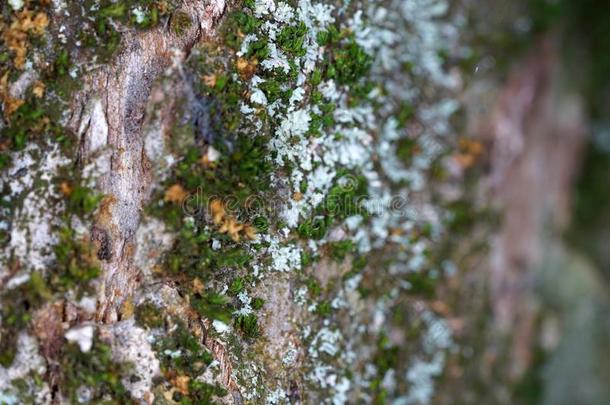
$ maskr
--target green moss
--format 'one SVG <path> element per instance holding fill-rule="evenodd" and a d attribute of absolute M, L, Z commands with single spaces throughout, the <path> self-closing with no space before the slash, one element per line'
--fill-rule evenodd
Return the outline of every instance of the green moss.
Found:
<path fill-rule="evenodd" d="M 405 165 L 410 166 L 412 162 L 418 151 L 418 145 L 416 140 L 411 138 L 400 138 L 397 143 L 396 155 Z"/>
<path fill-rule="evenodd" d="M 217 385 L 211 385 L 204 382 L 193 379 L 189 381 L 189 396 L 186 398 L 181 398 L 180 403 L 181 405 L 200 404 L 211 404 L 215 403 L 213 400 L 218 397 L 224 397 L 228 395 L 228 391 L 225 389 Z"/>
<path fill-rule="evenodd" d="M 135 319 L 137 323 L 146 327 L 151 328 L 160 328 L 164 326 L 165 320 L 163 315 L 162 310 L 153 304 L 149 303 L 145 303 L 136 307 L 135 314 Z"/>
<path fill-rule="evenodd" d="M 411 104 L 405 103 L 404 103 L 399 106 L 396 117 L 399 123 L 399 125 L 403 126 L 407 124 L 409 120 L 413 117 L 414 113 L 414 108 Z"/>
<path fill-rule="evenodd" d="M 250 34 L 254 32 L 258 27 L 260 23 L 256 18 L 247 12 L 242 11 L 238 11 L 233 13 L 230 18 L 234 19 L 235 22 L 240 31 L 244 34 Z"/>
<path fill-rule="evenodd" d="M 124 16 L 127 10 L 125 2 L 118 2 L 109 5 L 105 7 L 100 8 L 99 12 L 99 16 L 104 17 L 110 17 L 119 18 Z"/>
<path fill-rule="evenodd" d="M 28 281 L 3 293 L 0 297 L 0 317 L 2 320 L 2 328 L 0 328 L 0 365 L 7 367 L 12 363 L 17 350 L 16 344 L 19 332 L 27 328 L 31 319 L 32 314 L 46 302 L 52 299 L 54 294 L 53 286 L 38 272 L 32 272 Z"/>
<path fill-rule="evenodd" d="M 327 71 L 327 75 L 331 78 L 335 78 L 339 84 L 354 84 L 368 73 L 372 64 L 372 58 L 356 43 L 354 39 L 350 39 L 347 43 L 343 45 L 338 49 L 334 51 L 334 60 L 332 65 L 328 66 Z"/>
<path fill-rule="evenodd" d="M 383 333 L 381 333 L 377 341 L 377 349 L 373 361 L 377 371 L 376 377 L 371 382 L 369 388 L 372 392 L 374 396 L 374 404 L 386 404 L 387 391 L 382 385 L 385 374 L 392 369 L 396 369 L 399 365 L 400 358 L 399 355 L 399 347 L 393 346 L 387 336 Z"/>
<path fill-rule="evenodd" d="M 229 292 L 234 295 L 237 295 L 245 289 L 245 282 L 243 278 L 242 277 L 238 277 L 234 279 L 229 288 Z"/>
<path fill-rule="evenodd" d="M 96 246 L 88 239 L 79 237 L 74 230 L 72 223 L 73 216 L 83 219 L 89 218 L 99 203 L 102 197 L 90 189 L 79 184 L 78 179 L 74 179 L 76 185 L 72 187 L 66 198 L 66 212 L 62 219 L 63 223 L 57 232 L 60 241 L 53 248 L 56 259 L 48 274 L 46 282 L 51 286 L 54 292 L 63 292 L 76 289 L 79 297 L 89 286 L 89 282 L 98 277 L 100 273 L 99 263 L 96 254 Z"/>
<path fill-rule="evenodd" d="M 29 141 L 33 138 L 42 134 L 46 126 L 44 112 L 38 103 L 32 100 L 25 103 L 16 110 L 11 117 L 10 125 L 2 130 L 2 138 L 9 140 L 10 148 L 14 150 L 23 150 Z"/>
<path fill-rule="evenodd" d="M 257 338 L 260 334 L 257 315 L 253 314 L 249 314 L 247 315 L 239 315 L 235 320 L 235 325 L 243 334 L 245 338 L 252 339 Z"/>
<path fill-rule="evenodd" d="M 316 215 L 314 217 L 301 222 L 297 228 L 297 232 L 302 238 L 307 239 L 314 239 L 319 240 L 325 237 L 330 225 L 332 221 L 330 217 L 322 215 Z"/>
<path fill-rule="evenodd" d="M 411 286 L 409 290 L 411 293 L 423 296 L 423 297 L 430 298 L 434 297 L 436 287 L 437 279 L 433 278 L 425 272 L 419 271 L 421 272 L 414 272 L 410 273 L 404 278 Z"/>
<path fill-rule="evenodd" d="M 195 376 L 202 372 L 213 360 L 211 353 L 202 345 L 199 339 L 194 336 L 182 322 L 177 322 L 175 327 L 171 333 L 155 344 L 155 349 L 159 354 L 159 359 L 163 370 L 167 372 L 172 371 L 175 373 L 184 375 Z"/>
<path fill-rule="evenodd" d="M 101 273 L 97 261 L 94 257 L 94 246 L 87 240 L 78 240 L 72 228 L 65 227 L 59 230 L 59 243 L 53 247 L 56 257 L 56 262 L 49 277 L 49 282 L 56 291 L 66 291 L 79 286 L 83 291 L 86 287 L 88 282 L 96 278 Z"/>
<path fill-rule="evenodd" d="M 77 183 L 68 195 L 66 203 L 67 203 L 67 208 L 70 212 L 78 215 L 82 217 L 91 214 L 101 201 L 103 196 L 90 188 Z"/>
<path fill-rule="evenodd" d="M 318 283 L 316 279 L 314 277 L 310 277 L 307 281 L 307 286 L 309 294 L 312 298 L 314 298 L 318 297 L 321 293 L 321 288 Z"/>
<path fill-rule="evenodd" d="M 129 395 L 121 381 L 121 376 L 127 376 L 131 367 L 129 364 L 113 362 L 110 347 L 95 338 L 91 350 L 84 354 L 75 343 L 64 343 L 59 359 L 60 381 L 57 385 L 64 395 L 72 404 L 77 402 L 79 388 L 84 386 L 91 390 L 92 396 L 91 401 L 97 403 L 107 403 L 109 397 L 112 403 L 127 403 L 131 401 Z"/>
<path fill-rule="evenodd" d="M 332 312 L 332 308 L 329 302 L 327 301 L 322 301 L 320 302 L 319 302 L 316 308 L 316 313 L 322 317 L 326 317 L 330 315 Z"/>
<path fill-rule="evenodd" d="M 24 377 L 16 379 L 11 382 L 11 386 L 17 390 L 17 397 L 20 403 L 29 404 L 35 404 L 39 398 L 36 394 L 40 392 L 44 387 L 44 377 L 36 372 L 30 372 Z"/>
<path fill-rule="evenodd" d="M 254 218 L 253 223 L 253 224 L 259 232 L 266 232 L 269 228 L 269 222 L 267 218 L 263 216 L 258 216 Z"/>
<path fill-rule="evenodd" d="M 231 322 L 231 311 L 229 305 L 230 300 L 225 296 L 212 291 L 208 291 L 202 295 L 196 294 L 192 295 L 190 299 L 191 306 L 204 318 L 209 319 L 216 319 L 228 324 Z"/>
<path fill-rule="evenodd" d="M 304 56 L 306 51 L 304 45 L 305 37 L 307 33 L 307 28 L 304 22 L 300 21 L 296 26 L 288 26 L 284 27 L 277 37 L 277 43 L 281 49 L 295 56 L 301 57 Z"/>
<path fill-rule="evenodd" d="M 202 345 L 200 339 L 192 334 L 184 323 L 179 321 L 170 329 L 173 331 L 154 344 L 154 348 L 160 361 L 161 370 L 168 380 L 176 376 L 184 376 L 189 377 L 188 386 L 188 393 L 184 394 L 176 391 L 172 397 L 172 401 L 182 404 L 215 404 L 214 398 L 227 396 L 227 391 L 218 385 L 212 385 L 198 380 L 197 377 L 201 375 L 213 360 L 213 357 L 209 350 Z"/>
<path fill-rule="evenodd" d="M 339 262 L 342 262 L 348 254 L 353 252 L 355 249 L 355 247 L 352 240 L 346 240 L 340 241 L 328 243 L 328 247 L 330 252 L 330 256 L 335 260 Z"/>
<path fill-rule="evenodd" d="M 317 35 L 316 39 L 319 45 L 326 46 L 337 42 L 341 39 L 341 35 L 336 26 L 332 25 L 325 31 L 320 31 Z"/>
<path fill-rule="evenodd" d="M 255 310 L 259 310 L 263 308 L 265 302 L 263 299 L 259 298 L 254 298 L 251 304 L 253 309 Z"/>
<path fill-rule="evenodd" d="M 331 188 L 323 205 L 327 214 L 339 219 L 344 219 L 350 216 L 358 214 L 365 214 L 361 206 L 362 200 L 368 196 L 368 185 L 364 176 L 355 176 L 347 172 L 339 175 L 335 186 Z"/>
<path fill-rule="evenodd" d="M 179 36 L 183 36 L 188 30 L 191 27 L 192 23 L 190 16 L 185 12 L 181 11 L 176 11 L 172 16 L 170 20 L 170 28 L 174 34 Z"/>
<path fill-rule="evenodd" d="M 54 63 L 54 67 L 56 75 L 61 77 L 67 75 L 70 64 L 70 57 L 69 53 L 67 49 L 64 48 L 59 50 L 57 57 Z"/>

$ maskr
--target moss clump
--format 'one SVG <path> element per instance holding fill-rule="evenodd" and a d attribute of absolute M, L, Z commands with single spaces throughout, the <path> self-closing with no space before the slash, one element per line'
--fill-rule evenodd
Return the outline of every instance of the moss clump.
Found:
<path fill-rule="evenodd" d="M 429 275 L 428 272 L 421 271 L 419 272 L 414 272 L 410 273 L 404 278 L 410 285 L 409 291 L 414 294 L 422 296 L 426 298 L 430 298 L 434 297 L 435 293 L 437 280 Z"/>
<path fill-rule="evenodd" d="M 150 303 L 145 303 L 136 307 L 135 314 L 135 319 L 138 324 L 145 326 L 152 329 L 156 328 L 160 328 L 164 326 L 165 322 L 164 317 L 161 309 Z"/>
<path fill-rule="evenodd" d="M 419 150 L 419 147 L 416 140 L 411 138 L 401 138 L 397 143 L 396 155 L 406 166 L 410 166 L 414 158 Z"/>
<path fill-rule="evenodd" d="M 176 11 L 172 16 L 170 22 L 170 28 L 172 32 L 178 36 L 182 36 L 188 31 L 192 24 L 191 18 L 186 12 L 182 11 Z"/>
<path fill-rule="evenodd" d="M 10 126 L 2 130 L 2 139 L 9 142 L 2 142 L 8 147 L 13 150 L 23 150 L 31 138 L 41 135 L 49 127 L 48 118 L 45 119 L 44 111 L 38 103 L 32 100 L 21 105 L 11 116 Z"/>
<path fill-rule="evenodd" d="M 315 278 L 311 277 L 307 280 L 307 286 L 310 296 L 314 298 L 319 296 L 321 293 L 321 288 L 319 284 Z"/>
<path fill-rule="evenodd" d="M 234 294 L 232 295 L 237 295 L 245 289 L 245 282 L 243 278 L 242 277 L 238 277 L 234 279 L 229 288 L 229 293 Z"/>
<path fill-rule="evenodd" d="M 259 336 L 260 332 L 258 322 L 258 317 L 253 313 L 245 315 L 239 315 L 235 320 L 235 326 L 243 333 L 244 337 L 249 339 L 253 339 Z"/>
<path fill-rule="evenodd" d="M 128 375 L 130 368 L 129 364 L 113 362 L 110 347 L 96 338 L 90 351 L 86 353 L 81 352 L 80 348 L 75 343 L 65 343 L 58 358 L 60 363 L 60 381 L 59 386 L 64 396 L 72 403 L 77 403 L 79 395 L 79 389 L 84 386 L 91 391 L 91 402 L 102 403 L 109 397 L 117 403 L 130 403 L 129 394 L 121 382 L 121 377 Z"/>
<path fill-rule="evenodd" d="M 182 405 L 199 404 L 214 404 L 213 399 L 216 397 L 224 397 L 228 395 L 227 390 L 217 385 L 212 385 L 192 379 L 189 383 L 189 394 L 188 398 L 182 398 L 180 402 Z"/>
<path fill-rule="evenodd" d="M 332 313 L 332 309 L 331 304 L 327 301 L 323 301 L 319 302 L 316 308 L 316 313 L 322 317 L 327 317 Z"/>
<path fill-rule="evenodd" d="M 265 302 L 263 299 L 259 298 L 254 298 L 251 304 L 253 309 L 255 310 L 259 310 L 263 308 Z"/>
<path fill-rule="evenodd" d="M 49 277 L 49 282 L 56 291 L 65 291 L 78 287 L 85 288 L 88 282 L 96 278 L 100 273 L 100 269 L 98 261 L 95 255 L 95 247 L 88 239 L 78 240 L 72 228 L 68 227 L 63 227 L 59 232 L 60 242 L 54 246 L 54 251 L 56 255 L 56 263 Z"/>
<path fill-rule="evenodd" d="M 383 333 L 378 337 L 377 344 L 377 351 L 374 357 L 373 362 L 376 367 L 377 373 L 376 377 L 371 382 L 369 388 L 374 396 L 374 404 L 386 404 L 387 391 L 382 384 L 385 374 L 392 369 L 396 369 L 399 365 L 399 348 L 391 344 L 389 338 Z"/>
<path fill-rule="evenodd" d="M 174 330 L 160 341 L 155 344 L 155 349 L 159 354 L 162 369 L 166 374 L 175 375 L 190 375 L 195 376 L 200 373 L 212 362 L 213 358 L 211 354 L 189 330 L 182 322 L 177 322 Z"/>
<path fill-rule="evenodd" d="M 173 395 L 172 400 L 181 404 L 214 404 L 214 398 L 227 396 L 227 391 L 217 385 L 213 385 L 197 380 L 197 377 L 201 375 L 213 360 L 213 356 L 201 343 L 199 339 L 190 332 L 184 323 L 179 321 L 171 328 L 172 332 L 154 344 L 154 348 L 157 353 L 161 363 L 161 368 L 166 380 L 177 388 Z"/>
<path fill-rule="evenodd" d="M 19 286 L 4 293 L 0 300 L 0 314 L 2 321 L 2 328 L 0 328 L 0 364 L 4 367 L 9 367 L 12 363 L 17 352 L 17 340 L 19 332 L 27 328 L 31 319 L 31 314 L 47 300 L 51 298 L 51 294 L 41 274 L 36 271 L 30 275 L 29 281 Z"/>
<path fill-rule="evenodd" d="M 235 11 L 229 18 L 233 24 L 237 27 L 240 32 L 244 34 L 249 34 L 254 33 L 255 29 L 259 27 L 260 23 L 255 17 L 248 13 L 244 11 Z"/>
<path fill-rule="evenodd" d="M 317 215 L 312 218 L 306 220 L 301 223 L 297 228 L 297 232 L 302 238 L 307 239 L 314 239 L 318 240 L 324 238 L 332 222 L 331 218 L 323 215 Z"/>
<path fill-rule="evenodd" d="M 307 28 L 304 22 L 300 21 L 296 26 L 287 26 L 280 32 L 277 38 L 277 42 L 281 49 L 295 56 L 301 57 L 304 56 L 306 51 L 304 45 L 305 37 L 307 33 Z"/>
<path fill-rule="evenodd" d="M 353 241 L 349 240 L 343 240 L 345 241 L 332 242 L 328 244 L 328 247 L 330 252 L 330 256 L 335 260 L 339 262 L 342 262 L 348 254 L 354 252 L 355 248 Z"/>
<path fill-rule="evenodd" d="M 324 238 L 329 228 L 335 221 L 344 219 L 350 216 L 358 214 L 366 214 L 361 205 L 363 200 L 368 196 L 368 186 L 366 180 L 363 176 L 355 176 L 347 172 L 338 173 L 338 178 L 335 185 L 330 190 L 324 202 L 319 205 L 314 212 L 311 218 L 304 220 L 297 228 L 297 232 L 302 238 L 318 240 Z"/>
<path fill-rule="evenodd" d="M 229 305 L 229 299 L 225 296 L 211 291 L 207 291 L 202 294 L 195 293 L 189 297 L 192 308 L 203 317 L 207 319 L 216 319 L 226 323 L 231 323 L 231 313 Z"/>
<path fill-rule="evenodd" d="M 365 52 L 356 42 L 352 36 L 341 42 L 336 42 L 331 45 L 331 60 L 326 68 L 326 77 L 336 79 L 339 84 L 348 85 L 354 84 L 367 75 L 372 64 L 372 57 Z M 332 35 L 332 40 L 336 37 Z"/>

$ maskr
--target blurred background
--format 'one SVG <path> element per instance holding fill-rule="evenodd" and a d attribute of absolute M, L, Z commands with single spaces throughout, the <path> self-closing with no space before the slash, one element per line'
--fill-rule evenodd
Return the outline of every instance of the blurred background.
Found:
<path fill-rule="evenodd" d="M 461 403 L 586 404 L 610 404 L 610 2 L 603 0 L 544 0 L 514 1 L 471 1 L 473 32 L 472 78 L 464 95 L 466 132 L 470 142 L 481 143 L 482 157 L 469 176 L 478 180 L 470 187 L 468 201 L 477 207 L 477 216 L 490 215 L 486 230 L 472 225 L 469 241 L 459 242 L 458 252 L 486 250 L 485 260 L 475 254 L 461 256 L 458 260 L 463 273 L 459 282 L 462 291 L 453 297 L 466 320 L 461 327 L 461 339 L 472 347 L 449 371 L 449 391 L 439 402 L 448 403 Z"/>

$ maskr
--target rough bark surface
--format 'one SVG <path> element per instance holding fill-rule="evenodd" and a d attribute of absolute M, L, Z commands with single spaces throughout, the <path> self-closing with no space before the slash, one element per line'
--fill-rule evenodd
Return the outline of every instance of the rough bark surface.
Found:
<path fill-rule="evenodd" d="M 120 307 L 125 300 L 132 295 L 138 283 L 138 270 L 133 266 L 134 240 L 143 208 L 150 194 L 151 174 L 151 162 L 145 150 L 142 127 L 153 83 L 173 63 L 180 63 L 196 41 L 213 33 L 212 29 L 224 11 L 225 5 L 223 0 L 211 0 L 207 2 L 186 1 L 175 14 L 186 13 L 190 21 L 186 28 L 172 29 L 172 20 L 169 27 L 161 27 L 141 33 L 131 33 L 125 37 L 123 49 L 112 61 L 90 77 L 84 79 L 85 83 L 84 90 L 77 96 L 73 109 L 74 113 L 69 124 L 81 139 L 79 162 L 83 166 L 96 158 L 103 171 L 98 187 L 105 197 L 91 232 L 92 238 L 98 245 L 97 257 L 102 261 L 103 272 L 96 319 L 106 323 L 118 320 Z"/>

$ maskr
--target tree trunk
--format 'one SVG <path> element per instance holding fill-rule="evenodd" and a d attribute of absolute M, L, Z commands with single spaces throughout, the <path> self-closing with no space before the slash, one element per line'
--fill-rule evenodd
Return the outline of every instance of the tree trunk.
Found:
<path fill-rule="evenodd" d="M 2 202 L 0 272 L 0 403 L 399 403 L 524 403 L 528 401 L 602 403 L 606 393 L 601 376 L 584 381 L 558 364 L 567 359 L 580 338 L 567 332 L 580 326 L 594 334 L 576 364 L 586 376 L 608 352 L 602 343 L 609 332 L 597 325 L 608 305 L 606 284 L 559 236 L 570 228 L 573 187 L 587 141 L 587 106 L 581 91 L 564 86 L 569 81 L 559 45 L 561 29 L 548 29 L 540 39 L 527 29 L 520 33 L 530 46 L 509 55 L 505 76 L 499 69 L 502 41 L 480 41 L 491 30 L 505 34 L 525 9 L 519 1 L 509 7 L 498 2 L 426 0 L 339 3 L 252 1 L 225 4 L 223 0 L 193 1 L 89 0 L 76 4 L 11 0 L 3 5 L 0 86 L 3 116 L 0 155 Z M 539 350 L 550 356 L 544 373 L 554 380 L 527 390 L 532 374 L 540 377 Z M 565 393 L 572 380 L 584 388 Z M 564 290 L 556 303 L 548 290 Z M 567 292 L 575 285 L 583 290 L 578 295 Z"/>

